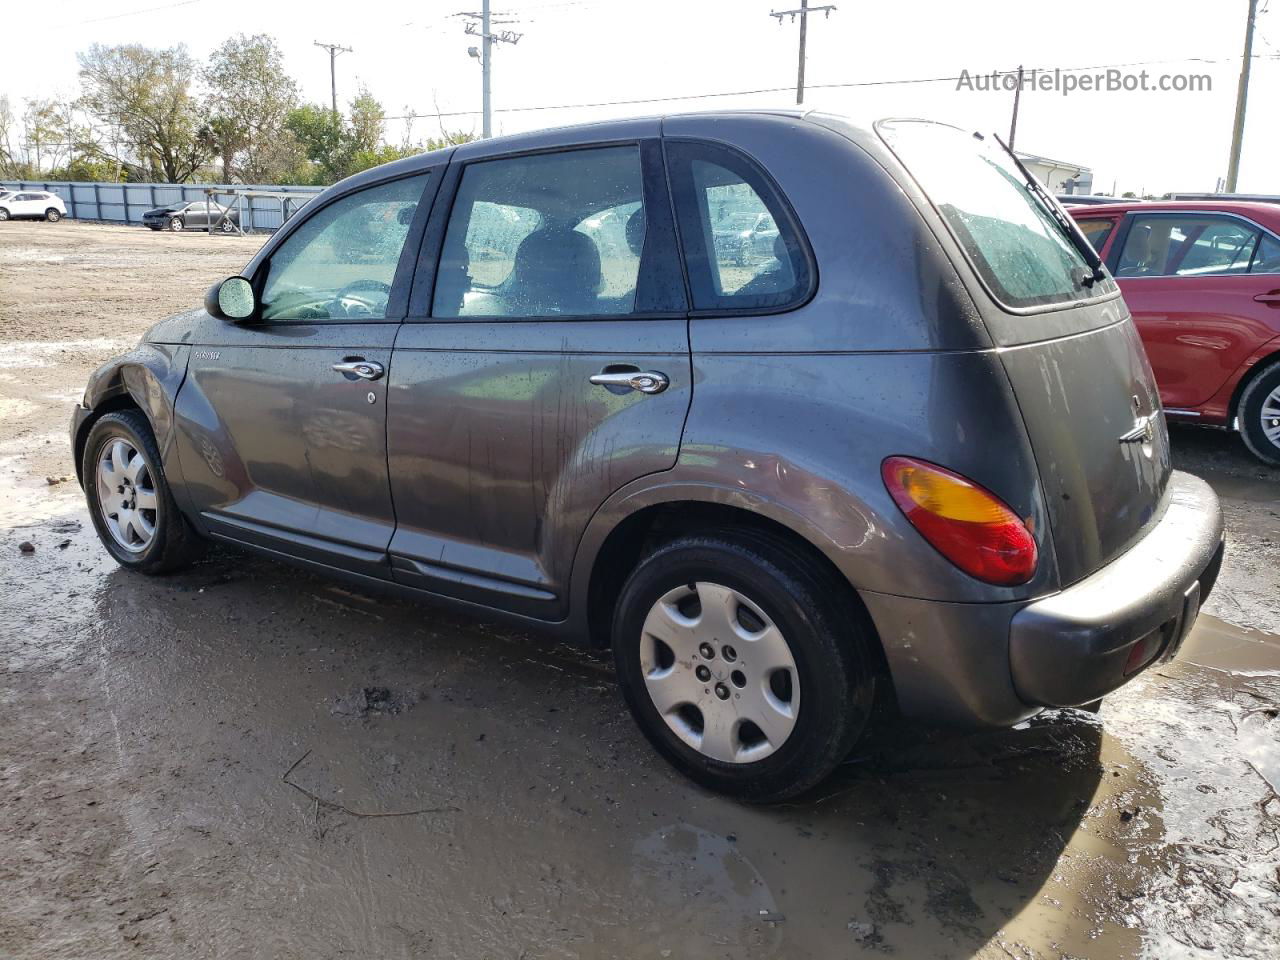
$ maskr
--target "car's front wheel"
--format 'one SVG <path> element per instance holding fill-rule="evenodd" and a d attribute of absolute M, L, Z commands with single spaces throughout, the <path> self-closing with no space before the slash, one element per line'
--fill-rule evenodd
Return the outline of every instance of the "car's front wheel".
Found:
<path fill-rule="evenodd" d="M 223 234 L 233 234 L 236 230 L 236 225 L 229 219 L 225 219 L 221 221 L 220 229 Z"/>
<path fill-rule="evenodd" d="M 7 221 L 10 219 L 10 214 L 8 210 L 4 208 L 0 208 L 0 222 Z"/>
<path fill-rule="evenodd" d="M 1275 361 L 1252 380 L 1241 395 L 1237 411 L 1239 428 L 1246 445 L 1258 458 L 1271 465 L 1280 466 L 1280 361 Z"/>
<path fill-rule="evenodd" d="M 172 217 L 168 223 L 168 229 L 172 232 L 181 232 L 184 227 L 184 221 L 179 217 Z"/>
<path fill-rule="evenodd" d="M 163 472 L 158 448 L 146 418 L 136 409 L 105 414 L 92 426 L 84 447 L 81 472 L 91 519 L 104 546 L 122 566 L 150 574 L 166 573 L 188 565 L 202 553 L 203 541 L 179 512 Z"/>
<path fill-rule="evenodd" d="M 774 802 L 793 797 L 815 786 L 845 759 L 865 726 L 874 696 L 870 628 L 844 587 L 806 555 L 775 538 L 738 531 L 725 531 L 685 537 L 664 545 L 645 557 L 627 579 L 615 610 L 612 642 L 621 687 L 629 708 L 646 736 L 666 759 L 697 783 L 751 802 Z"/>
<path fill-rule="evenodd" d="M 50 208 L 45 211 L 45 219 L 51 223 L 60 221 L 62 218 L 61 212 L 55 208 Z"/>

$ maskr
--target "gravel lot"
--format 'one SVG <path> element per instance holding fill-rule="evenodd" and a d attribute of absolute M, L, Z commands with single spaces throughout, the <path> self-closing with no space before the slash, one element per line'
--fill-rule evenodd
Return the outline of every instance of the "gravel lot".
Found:
<path fill-rule="evenodd" d="M 1280 472 L 1258 466 L 1229 433 L 1181 428 L 1173 433 L 1177 465 L 1208 478 L 1225 501 L 1231 540 L 1218 588 L 1180 657 L 1107 699 L 1100 715 L 1055 711 L 1014 730 L 972 734 L 886 729 L 815 797 L 783 808 L 749 809 L 698 791 L 656 759 L 626 715 L 605 659 L 432 609 L 366 597 L 268 560 L 220 550 L 190 573 L 157 580 L 123 574 L 97 546 L 69 460 L 65 424 L 89 372 L 165 315 L 196 305 L 210 282 L 238 270 L 261 241 L 74 223 L 0 223 L 0 481 L 11 491 L 0 504 L 0 949 L 5 958 L 225 957 L 314 958 L 698 957 L 1275 958 L 1280 930 Z"/>

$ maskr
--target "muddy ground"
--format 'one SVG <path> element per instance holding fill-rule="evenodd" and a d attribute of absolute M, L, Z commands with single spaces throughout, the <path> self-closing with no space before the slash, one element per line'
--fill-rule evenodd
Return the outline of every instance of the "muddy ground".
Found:
<path fill-rule="evenodd" d="M 972 734 L 886 729 L 811 799 L 785 807 L 753 810 L 687 784 L 652 753 L 625 714 L 607 660 L 425 607 L 375 600 L 270 561 L 221 550 L 190 573 L 157 580 L 123 574 L 98 546 L 74 482 L 65 433 L 69 410 L 93 367 L 129 344 L 156 318 L 197 304 L 208 283 L 241 267 L 258 241 L 69 223 L 0 225 L 0 514 L 0 957 L 527 958 L 546 957 L 1275 958 L 1280 932 L 1280 473 L 1253 463 L 1229 433 L 1175 430 L 1177 464 L 1209 479 L 1224 499 L 1231 539 L 1219 585 L 1181 656 L 1107 699 L 1100 714 L 1056 711 L 1014 730 Z"/>

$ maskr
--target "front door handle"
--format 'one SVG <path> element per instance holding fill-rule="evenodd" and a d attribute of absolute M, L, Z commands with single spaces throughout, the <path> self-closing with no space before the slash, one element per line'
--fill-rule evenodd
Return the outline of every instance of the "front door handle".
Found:
<path fill-rule="evenodd" d="M 1255 301 L 1268 304 L 1280 304 L 1280 291 L 1271 291 L 1271 292 L 1260 294 L 1254 297 Z"/>
<path fill-rule="evenodd" d="M 647 394 L 655 394 L 663 392 L 669 385 L 669 378 L 662 372 L 633 370 L 635 371 L 604 372 L 589 376 L 589 382 L 599 386 L 628 388 Z"/>
<path fill-rule="evenodd" d="M 380 379 L 385 374 L 385 368 L 381 363 L 359 359 L 353 359 L 332 364 L 332 370 L 350 378 L 359 378 L 372 381 Z"/>

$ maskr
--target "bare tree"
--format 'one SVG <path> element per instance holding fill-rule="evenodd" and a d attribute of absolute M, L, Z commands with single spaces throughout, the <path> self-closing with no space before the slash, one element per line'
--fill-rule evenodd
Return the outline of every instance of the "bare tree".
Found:
<path fill-rule="evenodd" d="M 21 161 L 14 145 L 16 122 L 8 95 L 0 95 L 0 176 L 10 179 L 21 179 L 24 171 L 20 169 Z"/>

